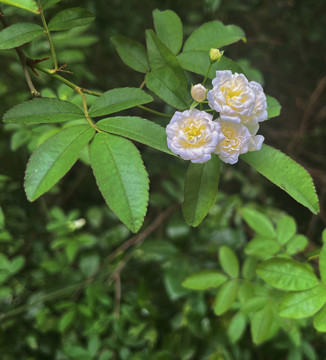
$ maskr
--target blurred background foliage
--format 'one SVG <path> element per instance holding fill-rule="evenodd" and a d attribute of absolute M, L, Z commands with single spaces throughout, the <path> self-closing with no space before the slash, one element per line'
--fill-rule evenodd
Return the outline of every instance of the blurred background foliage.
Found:
<path fill-rule="evenodd" d="M 320 234 L 326 223 L 325 203 L 326 161 L 325 137 L 326 99 L 326 30 L 325 25 L 326 3 L 318 0 L 210 0 L 196 1 L 192 0 L 68 1 L 64 0 L 46 13 L 48 20 L 60 9 L 81 5 L 95 13 L 97 19 L 90 27 L 52 34 L 60 64 L 67 63 L 73 75 L 63 74 L 82 87 L 103 90 L 126 86 L 139 87 L 144 76 L 129 69 L 121 61 L 110 41 L 111 36 L 119 33 L 145 43 L 144 30 L 152 27 L 152 12 L 155 8 L 174 10 L 183 20 L 185 37 L 205 21 L 218 19 L 227 24 L 236 24 L 246 32 L 247 44 L 240 42 L 226 48 L 226 55 L 241 64 L 251 76 L 262 83 L 266 92 L 279 100 L 282 106 L 281 116 L 260 126 L 265 142 L 285 152 L 308 169 L 314 179 L 321 202 L 320 216 L 314 216 L 243 163 L 223 168 L 219 195 L 206 220 L 197 229 L 189 228 L 183 221 L 179 204 L 182 198 L 186 164 L 148 148 L 140 147 L 150 177 L 151 187 L 150 205 L 142 233 L 133 237 L 104 204 L 88 168 L 87 154 L 52 191 L 32 204 L 27 202 L 22 185 L 26 163 L 32 150 L 58 130 L 53 125 L 28 128 L 13 126 L 0 127 L 0 305 L 0 355 L 3 360 L 74 359 L 140 359 L 208 359 L 322 359 L 326 358 L 325 335 L 317 334 L 307 320 L 302 322 L 300 347 L 281 333 L 259 346 L 252 345 L 249 329 L 244 330 L 243 336 L 233 343 L 227 333 L 233 312 L 217 317 L 212 310 L 215 295 L 213 291 L 204 294 L 190 291 L 180 285 L 188 275 L 202 269 L 219 268 L 217 252 L 221 245 L 228 245 L 244 260 L 243 250 L 252 233 L 242 220 L 239 212 L 240 206 L 249 204 L 276 220 L 283 211 L 296 218 L 299 231 L 309 238 L 308 251 L 312 251 L 321 245 Z M 12 50 L 1 53 L 0 92 L 0 115 L 15 104 L 30 97 L 16 53 Z M 70 89 L 40 74 L 39 78 L 33 77 L 37 88 L 44 95 L 74 100 L 75 95 Z M 45 38 L 32 44 L 25 52 L 33 58 L 39 58 L 50 54 Z M 2 6 L 9 23 L 37 20 L 25 12 Z M 147 116 L 138 109 L 131 114 Z M 166 120 L 154 119 L 165 126 Z M 158 103 L 158 110 L 166 110 Z"/>

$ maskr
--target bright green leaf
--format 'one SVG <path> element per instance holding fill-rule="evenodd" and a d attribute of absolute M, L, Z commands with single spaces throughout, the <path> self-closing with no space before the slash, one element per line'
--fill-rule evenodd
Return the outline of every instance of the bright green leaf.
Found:
<path fill-rule="evenodd" d="M 188 225 L 195 226 L 199 225 L 207 214 L 214 201 L 217 194 L 220 174 L 220 162 L 217 156 L 213 155 L 210 160 L 202 164 L 198 164 L 190 163 L 188 169 L 185 180 L 184 197 L 184 201 L 182 209 L 184 217 Z"/>
<path fill-rule="evenodd" d="M 170 10 L 161 11 L 157 9 L 153 11 L 154 26 L 157 36 L 173 53 L 177 54 L 181 50 L 183 40 L 182 23 L 178 15 L 174 12 Z"/>
<path fill-rule="evenodd" d="M 57 99 L 43 98 L 37 98 L 18 104 L 6 112 L 3 117 L 3 121 L 7 123 L 16 123 L 33 124 L 50 123 L 84 119 L 85 117 L 83 111 L 77 106 L 69 102 Z"/>
<path fill-rule="evenodd" d="M 212 288 L 216 288 L 226 282 L 228 278 L 223 274 L 222 273 L 217 271 L 207 270 L 208 271 L 204 271 L 191 275 L 190 277 L 186 278 L 182 284 L 183 287 L 194 290 L 206 290 Z"/>
<path fill-rule="evenodd" d="M 276 236 L 279 243 L 283 245 L 287 243 L 295 234 L 296 232 L 296 223 L 294 219 L 292 217 L 288 216 L 283 216 L 283 217 L 279 219 L 276 225 Z"/>
<path fill-rule="evenodd" d="M 261 259 L 266 259 L 276 254 L 280 249 L 281 248 L 279 244 L 273 239 L 261 237 L 258 236 L 249 241 L 245 248 L 245 252 L 246 254 L 255 256 Z"/>
<path fill-rule="evenodd" d="M 325 306 L 314 316 L 313 321 L 314 328 L 321 332 L 326 332 L 326 306 Z"/>
<path fill-rule="evenodd" d="M 215 301 L 214 307 L 214 311 L 216 315 L 221 315 L 227 311 L 232 305 L 237 295 L 238 287 L 238 281 L 236 280 L 230 280 L 222 285 L 219 291 Z"/>
<path fill-rule="evenodd" d="M 308 290 L 298 292 L 290 293 L 286 295 L 281 302 L 278 309 L 279 315 L 283 317 L 299 319 L 311 316 L 321 309 L 321 308 L 326 302 L 326 289 L 324 285 L 320 284 Z"/>
<path fill-rule="evenodd" d="M 228 327 L 227 333 L 231 343 L 236 343 L 242 336 L 245 330 L 247 321 L 245 315 L 241 312 L 237 312 L 232 318 L 230 323 Z"/>
<path fill-rule="evenodd" d="M 186 51 L 188 52 L 183 52 L 177 56 L 177 58 L 182 68 L 195 73 L 205 76 L 209 68 L 210 64 L 209 52 L 199 51 Z M 221 70 L 230 70 L 234 73 L 243 73 L 242 69 L 239 65 L 228 58 L 223 56 L 219 62 L 216 62 L 212 65 L 208 75 L 208 78 L 212 79 L 216 77 L 216 71 Z"/>
<path fill-rule="evenodd" d="M 94 135 L 95 131 L 88 125 L 79 125 L 66 128 L 50 138 L 41 145 L 31 156 L 27 166 L 24 186 L 28 200 L 33 201 L 51 188 L 66 174 L 77 160 L 80 153 Z"/>
<path fill-rule="evenodd" d="M 230 277 L 237 278 L 239 275 L 239 262 L 233 250 L 226 246 L 221 246 L 219 250 L 219 262 L 222 268 Z"/>
<path fill-rule="evenodd" d="M 155 93 L 159 97 L 167 103 L 173 107 L 183 110 L 188 108 L 187 100 L 185 99 L 189 98 L 189 93 L 185 76 L 183 70 L 180 68 L 161 67 L 151 72 L 146 75 L 146 84 L 147 88 Z"/>
<path fill-rule="evenodd" d="M 144 91 L 138 88 L 118 88 L 107 91 L 94 101 L 93 105 L 90 107 L 89 114 L 93 117 L 105 115 L 121 111 L 127 109 L 153 101 L 152 97 Z"/>
<path fill-rule="evenodd" d="M 255 275 L 258 262 L 256 258 L 254 256 L 250 256 L 245 258 L 242 268 L 242 273 L 243 277 L 247 280 L 251 280 Z"/>
<path fill-rule="evenodd" d="M 319 261 L 319 266 L 320 276 L 322 281 L 325 286 L 326 284 L 326 245 L 325 243 L 322 247 L 320 254 Z"/>
<path fill-rule="evenodd" d="M 277 99 L 276 99 L 273 97 L 266 95 L 267 105 L 268 120 L 270 118 L 271 118 L 279 116 L 281 111 L 281 106 Z"/>
<path fill-rule="evenodd" d="M 211 48 L 219 48 L 236 42 L 241 39 L 245 38 L 244 32 L 238 27 L 234 25 L 225 25 L 219 21 L 212 21 L 204 24 L 194 31 L 189 37 L 186 41 L 184 47 L 183 51 L 205 51 L 208 53 Z"/>
<path fill-rule="evenodd" d="M 138 117 L 113 117 L 101 120 L 96 124 L 100 130 L 106 131 L 110 133 L 122 136 L 136 141 L 172 155 L 175 155 L 168 149 L 167 144 L 165 128 L 155 123 L 145 119 Z"/>
<path fill-rule="evenodd" d="M 146 30 L 146 40 L 148 56 L 149 63 L 151 70 L 157 69 L 163 66 L 176 67 L 180 66 L 176 57 L 166 45 L 162 43 L 160 39 L 156 36 L 153 30 Z"/>
<path fill-rule="evenodd" d="M 18 47 L 29 42 L 43 34 L 44 32 L 43 28 L 35 24 L 29 23 L 17 23 L 19 24 L 14 24 L 0 31 L 0 50 L 12 49 L 13 48 Z"/>
<path fill-rule="evenodd" d="M 76 309 L 72 308 L 62 315 L 59 320 L 58 327 L 59 332 L 65 332 L 69 326 L 73 323 L 75 316 L 75 310 Z"/>
<path fill-rule="evenodd" d="M 256 344 L 259 344 L 271 338 L 276 332 L 278 328 L 278 324 L 275 320 L 275 316 L 270 306 L 267 306 L 254 314 L 251 320 L 251 330 L 253 342 Z"/>
<path fill-rule="evenodd" d="M 308 240 L 306 236 L 299 234 L 301 235 L 295 235 L 286 245 L 286 250 L 289 255 L 293 255 L 304 250 L 308 244 Z"/>
<path fill-rule="evenodd" d="M 38 7 L 35 0 L 0 0 L 0 2 L 5 4 L 17 7 L 22 9 L 27 10 L 36 14 L 38 14 Z"/>
<path fill-rule="evenodd" d="M 117 215 L 125 225 L 129 227 L 133 232 L 137 232 L 142 224 L 147 209 L 148 195 L 148 177 L 138 150 L 130 141 L 120 137 L 106 133 L 98 133 L 95 137 L 90 146 L 90 154 L 91 164 L 99 188 L 105 200 L 110 207 Z"/>
<path fill-rule="evenodd" d="M 265 281 L 276 288 L 288 291 L 295 291 L 304 290 L 312 288 L 318 284 L 318 280 L 315 274 L 303 264 L 295 261 L 291 259 L 279 258 L 275 258 L 266 261 L 260 264 L 257 269 L 257 274 Z"/>
<path fill-rule="evenodd" d="M 262 309 L 266 304 L 267 300 L 268 300 L 266 296 L 256 296 L 258 295 L 253 296 L 253 292 L 250 297 L 244 301 L 241 307 L 241 311 L 246 314 L 247 313 L 249 313 L 256 312 Z"/>
<path fill-rule="evenodd" d="M 322 240 L 325 245 L 326 242 L 326 229 L 324 229 L 322 233 Z"/>
<path fill-rule="evenodd" d="M 275 184 L 285 191 L 297 201 L 310 209 L 313 213 L 317 214 L 319 211 L 319 204 L 314 185 L 311 177 L 307 171 L 303 167 L 281 152 L 267 145 L 263 145 L 261 150 L 248 153 L 240 156 L 242 159 Z"/>
<path fill-rule="evenodd" d="M 87 10 L 82 8 L 78 7 L 74 8 L 65 9 L 57 13 L 49 22 L 48 27 L 50 31 L 57 31 L 68 30 L 75 27 L 82 26 L 86 25 L 93 21 L 95 18 L 94 14 Z"/>
<path fill-rule="evenodd" d="M 253 209 L 248 208 L 244 208 L 240 211 L 244 219 L 251 228 L 258 234 L 264 237 L 269 237 L 273 238 L 275 236 L 275 232 L 274 227 L 272 223 L 265 215 L 258 211 Z"/>
<path fill-rule="evenodd" d="M 111 41 L 114 45 L 120 57 L 125 64 L 131 68 L 137 71 L 142 73 L 146 73 L 149 71 L 149 67 L 146 49 L 142 44 L 134 40 L 121 35 L 116 35 L 111 37 Z"/>

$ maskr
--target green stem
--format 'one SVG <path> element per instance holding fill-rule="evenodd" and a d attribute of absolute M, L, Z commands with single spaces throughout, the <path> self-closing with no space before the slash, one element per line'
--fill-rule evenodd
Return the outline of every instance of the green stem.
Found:
<path fill-rule="evenodd" d="M 203 81 L 202 85 L 205 85 L 207 79 L 212 66 L 212 63 L 210 63 L 208 70 Z"/>
<path fill-rule="evenodd" d="M 144 106 L 138 105 L 140 106 L 136 106 L 139 108 L 145 111 L 158 115 L 163 117 L 170 118 L 173 116 L 171 115 L 165 114 L 154 110 L 146 107 Z"/>
<path fill-rule="evenodd" d="M 54 65 L 54 70 L 52 71 L 56 72 L 58 69 L 58 64 L 56 55 L 52 39 L 45 19 L 43 9 L 41 5 L 40 0 L 38 0 L 39 12 L 42 22 L 45 34 L 46 34 L 49 43 L 53 61 Z"/>

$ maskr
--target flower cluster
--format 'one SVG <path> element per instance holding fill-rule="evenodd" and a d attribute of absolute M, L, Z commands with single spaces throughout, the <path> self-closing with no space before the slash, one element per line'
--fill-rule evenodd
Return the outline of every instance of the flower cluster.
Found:
<path fill-rule="evenodd" d="M 190 160 L 195 163 L 204 163 L 210 159 L 212 153 L 218 154 L 221 160 L 230 164 L 235 164 L 238 160 L 239 155 L 252 151 L 260 150 L 265 137 L 257 134 L 259 127 L 258 123 L 267 119 L 267 106 L 266 97 L 260 84 L 254 81 L 249 82 L 243 74 L 234 74 L 230 71 L 217 71 L 216 76 L 212 82 L 213 88 L 207 92 L 207 98 L 209 107 L 219 113 L 220 117 L 213 121 L 213 116 L 204 111 L 193 109 L 175 113 L 166 129 L 168 146 L 171 151 L 177 154 L 184 160 Z M 201 102 L 206 98 L 206 90 L 200 83 L 192 87 L 192 95 L 195 101 Z"/>

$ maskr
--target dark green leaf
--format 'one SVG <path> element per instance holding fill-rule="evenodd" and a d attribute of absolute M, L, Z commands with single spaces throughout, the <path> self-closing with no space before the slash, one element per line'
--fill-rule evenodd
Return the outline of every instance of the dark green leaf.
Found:
<path fill-rule="evenodd" d="M 53 6 L 59 2 L 60 1 L 62 0 L 42 0 L 41 2 L 43 9 L 44 10 L 45 10 Z"/>
<path fill-rule="evenodd" d="M 115 47 L 120 57 L 125 64 L 131 68 L 142 73 L 146 73 L 149 71 L 149 67 L 146 49 L 142 44 L 134 40 L 121 35 L 116 35 L 111 37 L 111 40 Z"/>
<path fill-rule="evenodd" d="M 276 99 L 273 97 L 266 95 L 267 104 L 267 108 L 268 118 L 271 118 L 279 116 L 281 111 L 281 106 L 277 99 Z"/>
<path fill-rule="evenodd" d="M 77 8 L 64 9 L 56 14 L 49 22 L 48 27 L 50 31 L 57 31 L 68 30 L 75 27 L 82 26 L 86 25 L 93 21 L 95 18 L 94 14 L 87 10 L 82 8 L 77 7 Z"/>
<path fill-rule="evenodd" d="M 304 290 L 312 288 L 318 284 L 318 280 L 315 274 L 305 265 L 295 261 L 291 259 L 279 258 L 275 258 L 266 261 L 259 265 L 256 272 L 262 279 L 271 285 L 277 288 L 284 290 L 291 291 L 300 290 Z"/>
<path fill-rule="evenodd" d="M 35 24 L 29 23 L 17 23 L 19 24 L 14 24 L 0 31 L 0 50 L 10 49 L 18 47 L 31 41 L 44 33 L 44 30 L 39 26 Z"/>
<path fill-rule="evenodd" d="M 83 111 L 77 106 L 69 102 L 57 99 L 43 98 L 35 98 L 37 99 L 30 100 L 17 105 L 12 108 L 4 114 L 3 121 L 7 123 L 18 123 L 33 124 L 50 123 L 84 119 L 85 117 Z"/>
<path fill-rule="evenodd" d="M 66 128 L 50 138 L 41 145 L 31 156 L 27 166 L 24 186 L 28 200 L 33 201 L 51 188 L 65 175 L 77 160 L 81 152 L 94 135 L 95 131 L 88 125 L 79 125 Z"/>
<path fill-rule="evenodd" d="M 326 306 L 324 306 L 314 317 L 313 322 L 314 328 L 321 332 L 326 332 Z"/>
<path fill-rule="evenodd" d="M 326 284 L 326 244 L 324 244 L 321 249 L 319 260 L 319 266 L 320 276 L 322 281 L 325 286 Z"/>
<path fill-rule="evenodd" d="M 276 235 L 277 239 L 280 244 L 285 244 L 295 235 L 296 231 L 296 223 L 294 219 L 292 217 L 288 216 L 283 216 L 283 217 L 279 219 L 276 225 Z"/>
<path fill-rule="evenodd" d="M 2 3 L 20 8 L 26 10 L 27 10 L 36 14 L 38 14 L 38 7 L 35 0 L 0 0 L 0 3 Z"/>
<path fill-rule="evenodd" d="M 280 316 L 290 318 L 300 319 L 314 315 L 326 303 L 326 289 L 324 285 L 320 284 L 308 290 L 298 292 L 290 293 L 286 295 L 280 304 L 278 309 Z"/>
<path fill-rule="evenodd" d="M 162 11 L 156 9 L 153 13 L 154 25 L 157 36 L 173 53 L 177 54 L 181 50 L 183 40 L 182 23 L 180 19 L 176 13 L 170 10 Z"/>
<path fill-rule="evenodd" d="M 259 344 L 269 339 L 274 335 L 278 328 L 278 324 L 275 320 L 275 316 L 270 306 L 266 306 L 266 307 L 259 311 L 254 314 L 251 320 L 251 330 L 253 342 L 256 344 Z"/>
<path fill-rule="evenodd" d="M 273 238 L 275 235 L 275 231 L 272 223 L 265 215 L 258 211 L 253 209 L 247 208 L 243 208 L 241 211 L 241 215 L 242 213 L 244 219 L 251 228 L 258 234 L 264 237 L 269 237 Z"/>
<path fill-rule="evenodd" d="M 183 52 L 177 56 L 177 58 L 182 68 L 195 73 L 205 76 L 209 68 L 210 64 L 209 52 L 199 51 L 186 51 L 188 52 Z M 216 62 L 212 65 L 208 75 L 208 78 L 212 79 L 216 77 L 216 71 L 221 70 L 230 70 L 234 73 L 243 73 L 242 69 L 239 65 L 228 58 L 223 56 L 219 62 Z"/>
<path fill-rule="evenodd" d="M 90 153 L 91 165 L 99 188 L 108 205 L 117 215 L 133 232 L 137 232 L 141 226 L 147 209 L 148 195 L 148 176 L 137 148 L 129 141 L 121 137 L 105 133 L 98 133 L 95 137 L 90 146 Z"/>
<path fill-rule="evenodd" d="M 215 301 L 214 307 L 214 311 L 216 315 L 221 315 L 227 311 L 232 305 L 237 295 L 238 287 L 238 281 L 236 280 L 231 280 L 223 284 L 219 291 Z"/>
<path fill-rule="evenodd" d="M 183 110 L 188 109 L 187 98 L 189 97 L 189 93 L 186 81 L 185 76 L 182 69 L 180 68 L 161 67 L 151 72 L 146 75 L 146 84 L 147 88 L 155 93 L 159 97 L 167 103 L 173 107 Z"/>
<path fill-rule="evenodd" d="M 184 47 L 184 51 L 205 51 L 208 53 L 211 48 L 219 48 L 230 44 L 236 42 L 241 39 L 245 38 L 244 32 L 238 27 L 234 25 L 225 25 L 219 21 L 212 21 L 204 24 L 194 31 L 189 37 L 186 41 Z"/>
<path fill-rule="evenodd" d="M 241 312 L 237 312 L 232 318 L 227 331 L 228 336 L 230 340 L 233 344 L 237 342 L 242 336 L 245 330 L 247 321 L 246 320 L 246 316 Z"/>
<path fill-rule="evenodd" d="M 176 57 L 166 45 L 162 43 L 160 39 L 156 36 L 153 30 L 146 30 L 146 41 L 147 47 L 149 64 L 152 71 L 163 66 L 176 67 L 180 66 Z"/>
<path fill-rule="evenodd" d="M 3 230 L 5 226 L 5 221 L 4 214 L 1 207 L 0 208 L 0 230 Z"/>
<path fill-rule="evenodd" d="M 239 262 L 233 250 L 226 246 L 221 246 L 219 250 L 219 261 L 222 268 L 230 277 L 237 278 L 239 275 Z"/>
<path fill-rule="evenodd" d="M 167 144 L 165 128 L 155 123 L 145 119 L 138 117 L 112 117 L 106 119 L 100 120 L 97 124 L 98 128 L 104 131 L 114 134 L 123 136 L 154 148 L 167 153 L 171 155 L 175 155 L 168 149 Z"/>
<path fill-rule="evenodd" d="M 190 163 L 188 169 L 185 181 L 183 212 L 184 217 L 188 225 L 195 226 L 199 225 L 207 214 L 214 201 L 217 194 L 220 174 L 220 162 L 217 156 L 213 155 L 211 159 L 205 163 L 199 164 Z"/>
<path fill-rule="evenodd" d="M 311 177 L 305 169 L 293 160 L 278 150 L 263 144 L 261 150 L 248 153 L 240 156 L 243 160 L 255 168 L 260 173 L 285 191 L 297 201 L 310 209 L 313 213 L 317 214 L 319 211 L 319 204 L 314 185 Z"/>
<path fill-rule="evenodd" d="M 152 97 L 144 91 L 138 88 L 117 88 L 105 92 L 98 98 L 94 102 L 89 111 L 90 116 L 94 117 L 99 116 L 105 115 L 117 112 L 154 101 Z"/>
<path fill-rule="evenodd" d="M 227 281 L 227 277 L 223 274 L 221 272 L 209 270 L 208 271 L 204 271 L 194 274 L 187 278 L 185 280 L 182 284 L 184 287 L 189 289 L 196 290 L 206 290 L 212 288 L 216 288 L 218 287 Z"/>

